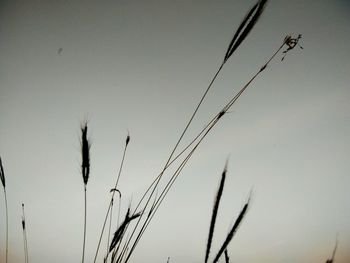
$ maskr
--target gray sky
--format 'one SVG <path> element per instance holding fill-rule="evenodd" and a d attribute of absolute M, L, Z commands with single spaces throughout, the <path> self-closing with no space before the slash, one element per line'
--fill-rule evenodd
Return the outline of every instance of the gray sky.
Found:
<path fill-rule="evenodd" d="M 76 262 L 80 261 L 83 232 L 83 185 L 80 169 L 79 125 L 83 120 L 88 119 L 91 142 L 91 175 L 88 187 L 88 224 L 86 263 L 92 261 L 109 196 L 109 190 L 115 182 L 126 135 L 130 130 L 131 140 L 120 185 L 124 197 L 122 214 L 131 200 L 134 205 L 147 186 L 160 171 L 196 104 L 221 62 L 231 37 L 245 13 L 255 1 L 196 1 L 145 0 L 111 1 L 26 1 L 0 1 L 0 151 L 6 175 L 9 206 L 9 244 L 10 262 L 20 262 L 24 260 L 21 227 L 21 202 L 26 205 L 30 262 Z M 213 200 L 225 162 L 229 155 L 228 176 L 219 212 L 212 251 L 216 251 L 233 223 L 253 186 L 254 193 L 250 211 L 228 249 L 232 262 L 325 262 L 332 252 L 336 234 L 339 233 L 339 245 L 336 257 L 336 263 L 349 263 L 350 231 L 350 149 L 350 64 L 349 60 L 350 32 L 350 3 L 345 0 L 325 1 L 271 0 L 258 24 L 226 65 L 204 103 L 185 140 L 189 141 L 224 104 L 263 64 L 279 46 L 287 34 L 304 34 L 300 44 L 305 48 L 292 50 L 281 63 L 281 53 L 245 93 L 202 144 L 173 187 L 135 252 L 131 262 L 165 262 L 169 255 L 172 262 L 203 262 Z M 4 260 L 5 229 L 4 204 L 0 201 L 0 261 Z"/>

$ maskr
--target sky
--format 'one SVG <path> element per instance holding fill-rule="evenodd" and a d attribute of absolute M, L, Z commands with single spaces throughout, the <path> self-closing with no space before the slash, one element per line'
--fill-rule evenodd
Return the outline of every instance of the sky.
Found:
<path fill-rule="evenodd" d="M 87 119 L 91 143 L 91 173 L 88 186 L 86 262 L 92 262 L 103 220 L 122 156 L 125 139 L 128 133 L 131 137 L 119 185 L 123 194 L 121 214 L 125 214 L 129 203 L 133 208 L 143 192 L 161 170 L 201 96 L 221 63 L 229 43 L 239 23 L 254 2 L 239 0 L 199 1 L 143 0 L 77 1 L 2 0 L 0 5 L 0 154 L 5 172 L 9 214 L 9 262 L 24 262 L 21 222 L 21 204 L 25 203 L 29 256 L 31 262 L 77 262 L 81 260 L 83 233 L 84 199 L 83 182 L 80 170 L 80 125 Z M 200 109 L 180 147 L 190 140 L 252 76 L 278 48 L 287 34 L 303 36 L 300 42 L 304 49 L 295 48 L 281 61 L 283 55 L 279 53 L 266 69 L 252 84 L 202 143 L 173 186 L 140 242 L 130 262 L 165 262 L 169 256 L 171 262 L 203 263 L 213 201 L 226 160 L 228 164 L 227 178 L 215 230 L 212 254 L 216 253 L 253 188 L 253 194 L 248 213 L 228 249 L 232 262 L 285 262 L 324 262 L 331 256 L 337 233 L 339 242 L 336 263 L 350 263 L 350 88 L 350 26 L 350 1 L 270 0 L 258 23 L 245 41 L 225 65 Z M 5 202 L 0 194 L 0 263 L 5 261 Z"/>

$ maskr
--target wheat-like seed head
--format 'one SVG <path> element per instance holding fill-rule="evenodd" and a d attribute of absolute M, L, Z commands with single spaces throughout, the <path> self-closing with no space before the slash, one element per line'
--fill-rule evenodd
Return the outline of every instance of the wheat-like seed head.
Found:
<path fill-rule="evenodd" d="M 247 36 L 259 19 L 264 9 L 267 0 L 259 0 L 249 11 L 239 26 L 234 35 L 230 43 L 224 58 L 224 63 L 229 59 L 234 52 L 239 46 Z"/>
<path fill-rule="evenodd" d="M 2 184 L 4 188 L 6 187 L 5 178 L 4 170 L 3 167 L 1 157 L 0 158 L 0 177 Z"/>
<path fill-rule="evenodd" d="M 88 129 L 86 121 L 83 126 L 81 128 L 82 135 L 81 140 L 81 144 L 82 164 L 82 175 L 84 183 L 86 186 L 88 181 L 90 172 L 90 144 L 87 137 L 87 131 Z"/>
<path fill-rule="evenodd" d="M 217 194 L 216 195 L 212 213 L 212 217 L 211 219 L 209 231 L 207 244 L 206 251 L 205 259 L 205 263 L 208 262 L 209 256 L 210 251 L 213 237 L 216 220 L 217 215 L 220 202 L 223 192 L 225 182 L 226 178 L 227 168 L 227 163 L 226 161 L 225 167 L 222 173 L 221 178 L 221 179 Z"/>
<path fill-rule="evenodd" d="M 129 131 L 126 139 L 126 147 L 128 145 L 130 141 L 130 138 Z"/>

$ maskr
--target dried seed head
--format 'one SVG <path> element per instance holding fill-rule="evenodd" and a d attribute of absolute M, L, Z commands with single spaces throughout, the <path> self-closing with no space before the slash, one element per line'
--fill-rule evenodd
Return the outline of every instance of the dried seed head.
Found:
<path fill-rule="evenodd" d="M 131 221 L 141 216 L 141 213 L 136 213 L 130 216 L 130 207 L 129 207 L 125 216 L 125 218 L 121 225 L 118 228 L 114 234 L 114 235 L 109 248 L 109 252 L 107 253 L 110 253 L 122 239 L 122 238 L 127 227 Z"/>
<path fill-rule="evenodd" d="M 227 236 L 218 253 L 214 259 L 213 262 L 214 263 L 218 262 L 219 259 L 224 252 L 230 242 L 235 234 L 247 211 L 249 204 L 249 199 L 248 201 L 244 206 L 234 224 Z"/>
<path fill-rule="evenodd" d="M 24 209 L 24 205 L 22 202 L 22 229 L 25 230 L 25 218 Z"/>
<path fill-rule="evenodd" d="M 86 185 L 88 181 L 90 172 L 90 144 L 87 138 L 87 124 L 85 121 L 85 123 L 81 128 L 82 135 L 81 140 L 81 144 L 82 164 L 82 173 L 84 184 Z"/>
<path fill-rule="evenodd" d="M 224 58 L 224 63 L 229 59 L 234 52 L 244 40 L 248 35 L 259 19 L 262 13 L 267 2 L 267 0 L 259 0 L 249 11 L 239 26 L 234 35 L 230 43 Z"/>
<path fill-rule="evenodd" d="M 23 217 L 22 220 L 22 229 L 25 230 L 25 221 Z"/>
<path fill-rule="evenodd" d="M 130 141 L 130 138 L 129 131 L 126 139 L 126 147 Z"/>
<path fill-rule="evenodd" d="M 299 46 L 300 49 L 304 49 L 303 48 L 299 43 L 299 41 L 302 37 L 301 33 L 300 35 L 299 33 L 298 36 L 294 38 L 293 38 L 289 35 L 286 36 L 284 40 L 284 43 L 287 47 L 287 49 L 283 51 L 284 56 L 282 57 L 281 61 L 283 61 L 286 55 L 289 51 L 293 49 L 297 46 Z"/>
<path fill-rule="evenodd" d="M 2 163 L 1 156 L 0 159 L 0 177 L 2 184 L 5 189 L 6 186 L 5 179 L 5 175 Z"/>
<path fill-rule="evenodd" d="M 218 115 L 217 118 L 218 121 L 226 112 L 226 110 L 221 110 Z"/>
<path fill-rule="evenodd" d="M 224 169 L 221 176 L 221 179 L 218 191 L 215 198 L 212 214 L 209 230 L 208 238 L 207 242 L 205 259 L 205 263 L 209 262 L 208 261 L 211 248 L 216 220 L 219 206 L 223 192 L 225 182 L 226 178 L 227 168 L 227 161 L 226 161 Z"/>

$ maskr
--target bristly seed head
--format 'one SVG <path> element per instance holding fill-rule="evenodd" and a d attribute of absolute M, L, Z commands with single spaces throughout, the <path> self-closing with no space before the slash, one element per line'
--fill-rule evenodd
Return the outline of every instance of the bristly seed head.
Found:
<path fill-rule="evenodd" d="M 25 218 L 24 209 L 24 205 L 22 202 L 22 229 L 25 230 Z"/>
<path fill-rule="evenodd" d="M 283 61 L 286 55 L 289 51 L 293 49 L 297 46 L 299 46 L 300 49 L 304 49 L 303 48 L 299 43 L 299 41 L 302 37 L 301 33 L 300 35 L 299 33 L 298 36 L 294 38 L 293 38 L 289 35 L 286 36 L 284 40 L 284 44 L 288 47 L 287 48 L 285 51 L 283 51 L 284 56 L 282 57 L 281 61 Z"/>
<path fill-rule="evenodd" d="M 226 110 L 221 110 L 218 115 L 217 118 L 218 119 L 220 119 L 226 112 Z"/>
<path fill-rule="evenodd" d="M 6 187 L 5 180 L 5 175 L 2 163 L 1 156 L 0 159 L 0 177 L 2 184 L 4 188 Z"/>
<path fill-rule="evenodd" d="M 109 252 L 107 253 L 111 253 L 111 252 L 121 240 L 127 227 L 131 221 L 141 216 L 141 213 L 135 213 L 130 216 L 130 211 L 131 211 L 130 207 L 129 207 L 125 216 L 125 218 L 114 234 L 114 235 L 109 248 Z"/>
<path fill-rule="evenodd" d="M 126 147 L 130 141 L 130 138 L 129 131 L 126 139 Z"/>
<path fill-rule="evenodd" d="M 87 138 L 87 124 L 85 121 L 85 123 L 81 128 L 82 135 L 81 139 L 81 143 L 82 163 L 82 174 L 84 183 L 86 186 L 89 178 L 90 170 L 90 144 Z"/>
<path fill-rule="evenodd" d="M 223 64 L 224 63 L 230 58 L 235 51 L 241 44 L 248 35 L 259 19 L 264 9 L 267 2 L 267 0 L 258 0 L 256 4 L 251 8 L 239 26 L 234 35 L 230 43 L 225 55 Z"/>

